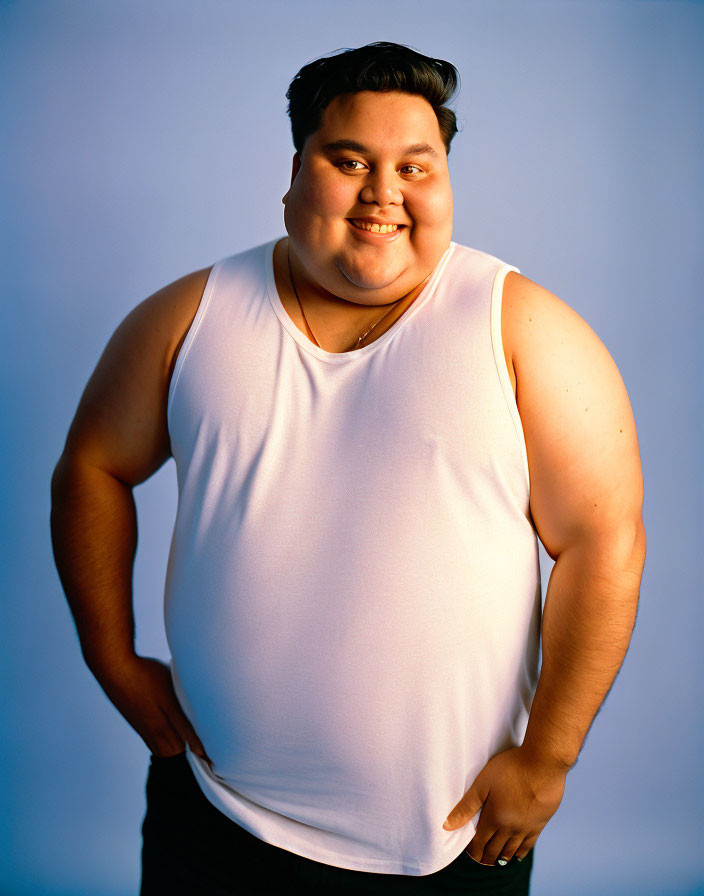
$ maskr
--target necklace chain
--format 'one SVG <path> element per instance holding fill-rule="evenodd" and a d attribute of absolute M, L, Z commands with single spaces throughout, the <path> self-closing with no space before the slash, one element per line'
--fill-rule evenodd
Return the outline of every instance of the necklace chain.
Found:
<path fill-rule="evenodd" d="M 321 347 L 311 328 L 305 313 L 295 285 L 291 268 L 290 255 L 290 249 L 287 245 L 287 256 L 289 273 L 292 287 L 305 322 L 309 329 L 317 347 Z M 391 313 L 401 300 L 400 298 L 384 315 L 363 334 L 359 338 L 349 351 L 359 348 L 360 344 L 369 333 Z"/>

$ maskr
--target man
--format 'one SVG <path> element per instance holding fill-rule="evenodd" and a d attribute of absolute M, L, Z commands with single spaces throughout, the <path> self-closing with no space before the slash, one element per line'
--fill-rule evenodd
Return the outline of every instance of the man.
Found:
<path fill-rule="evenodd" d="M 534 844 L 561 801 L 568 772 L 623 660 L 633 627 L 644 560 L 643 487 L 634 420 L 622 378 L 606 349 L 586 323 L 562 301 L 495 257 L 451 242 L 453 200 L 446 157 L 457 126 L 447 104 L 457 85 L 454 67 L 396 44 L 378 43 L 312 62 L 298 73 L 288 92 L 295 150 L 290 188 L 284 199 L 287 237 L 230 257 L 172 283 L 139 305 L 116 330 L 88 383 L 53 478 L 52 532 L 57 565 L 76 622 L 85 660 L 112 702 L 145 741 L 152 755 L 144 826 L 142 893 L 329 892 L 527 894 Z M 172 663 L 135 655 L 130 577 L 138 532 L 132 490 L 174 456 L 180 498 L 166 580 L 165 622 Z M 542 621 L 542 670 L 538 671 L 541 614 L 537 535 L 554 561 Z"/>

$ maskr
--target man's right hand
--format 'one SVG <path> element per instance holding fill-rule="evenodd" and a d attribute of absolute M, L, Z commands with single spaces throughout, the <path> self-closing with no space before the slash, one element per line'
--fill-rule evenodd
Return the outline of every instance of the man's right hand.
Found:
<path fill-rule="evenodd" d="M 181 708 L 174 690 L 169 666 L 159 660 L 135 655 L 128 660 L 121 662 L 118 669 L 96 675 L 105 693 L 121 714 L 140 736 L 154 757 L 172 756 L 185 751 L 187 743 L 192 751 L 211 765 L 211 761 L 193 727 Z"/>

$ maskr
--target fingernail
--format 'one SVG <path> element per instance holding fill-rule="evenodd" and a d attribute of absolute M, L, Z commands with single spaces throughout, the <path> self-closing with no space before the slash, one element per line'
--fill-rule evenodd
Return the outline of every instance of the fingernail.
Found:
<path fill-rule="evenodd" d="M 507 865 L 508 863 L 508 859 L 504 858 L 500 858 L 497 860 L 497 864 L 502 867 Z"/>
<path fill-rule="evenodd" d="M 523 857 L 516 857 L 517 862 L 521 862 L 523 861 Z"/>
<path fill-rule="evenodd" d="M 451 830 L 452 824 L 449 818 L 448 817 L 443 824 L 443 828 L 447 830 Z"/>

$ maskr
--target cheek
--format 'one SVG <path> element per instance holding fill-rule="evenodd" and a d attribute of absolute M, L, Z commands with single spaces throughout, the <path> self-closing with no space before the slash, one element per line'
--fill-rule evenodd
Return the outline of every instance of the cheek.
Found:
<path fill-rule="evenodd" d="M 448 218 L 452 218 L 452 195 L 445 192 L 429 191 L 426 195 L 422 196 L 422 211 L 423 221 L 431 226 L 437 226 L 447 224 Z"/>
<path fill-rule="evenodd" d="M 310 180 L 304 184 L 297 198 L 300 210 L 304 215 L 313 217 L 344 216 L 354 200 L 354 195 L 350 195 L 350 190 L 348 185 L 336 178 L 326 179 L 320 179 Z"/>
<path fill-rule="evenodd" d="M 414 185 L 414 188 L 407 191 L 404 197 L 404 202 L 407 212 L 411 217 L 415 227 L 421 230 L 427 227 L 435 228 L 447 224 L 448 220 L 452 218 L 452 194 L 445 186 L 436 182 L 429 181 Z"/>

